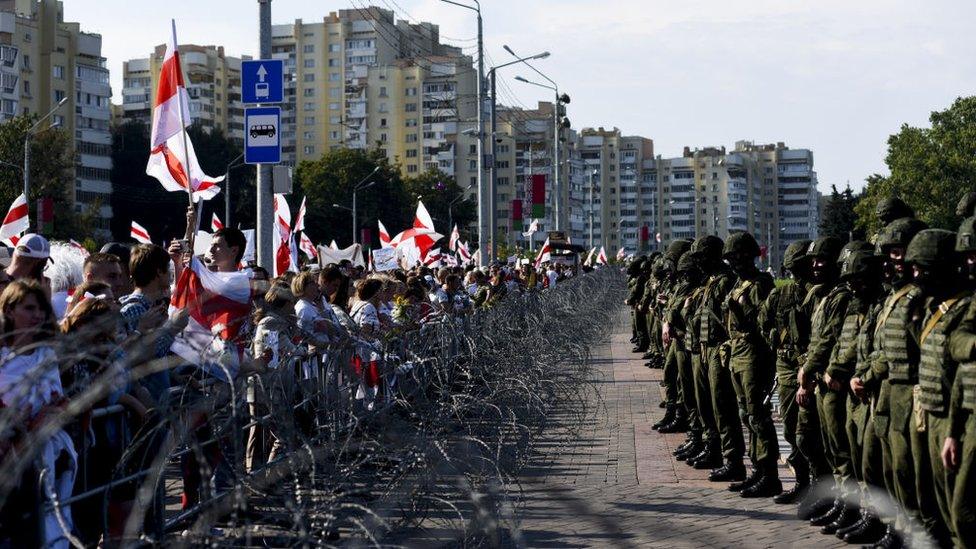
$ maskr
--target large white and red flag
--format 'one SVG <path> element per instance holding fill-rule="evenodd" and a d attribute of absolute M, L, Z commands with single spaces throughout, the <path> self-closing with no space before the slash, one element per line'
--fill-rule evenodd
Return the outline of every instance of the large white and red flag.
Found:
<path fill-rule="evenodd" d="M 434 249 L 431 249 L 425 256 L 423 260 L 423 264 L 428 267 L 432 268 L 436 268 L 441 266 L 441 250 L 438 248 Z"/>
<path fill-rule="evenodd" d="M 602 265 L 607 265 L 607 256 L 605 250 L 601 245 L 599 253 L 596 259 L 596 263 Z"/>
<path fill-rule="evenodd" d="M 450 236 L 449 245 L 449 251 L 457 251 L 457 246 L 460 237 L 457 225 L 455 224 L 453 228 Z"/>
<path fill-rule="evenodd" d="M 212 215 L 211 226 L 212 232 L 216 232 L 224 228 L 224 225 L 215 212 Z"/>
<path fill-rule="evenodd" d="M 188 268 L 183 269 L 176 283 L 170 305 L 171 310 L 182 309 L 187 311 L 189 318 L 187 326 L 177 337 L 172 346 L 172 351 L 192 364 L 211 367 L 214 374 L 226 380 L 234 378 L 239 368 L 241 348 L 233 343 L 249 315 L 251 307 L 250 279 L 245 272 L 211 272 L 195 255 L 190 261 Z"/>
<path fill-rule="evenodd" d="M 592 265 L 592 261 L 596 252 L 596 247 L 592 247 L 589 251 L 585 260 L 583 263 L 585 265 L 590 266 Z"/>
<path fill-rule="evenodd" d="M 275 216 L 274 247 L 275 252 L 274 271 L 273 276 L 278 277 L 290 270 L 295 262 L 296 258 L 292 258 L 291 239 L 291 217 L 290 208 L 283 194 L 275 194 L 273 198 Z"/>
<path fill-rule="evenodd" d="M 21 194 L 13 201 L 6 214 L 0 227 L 0 240 L 5 240 L 17 237 L 25 232 L 29 229 L 29 210 L 26 195 Z"/>
<path fill-rule="evenodd" d="M 147 230 L 142 226 L 133 220 L 131 223 L 130 233 L 130 237 L 140 243 L 147 244 L 152 244 L 151 238 Z"/>
<path fill-rule="evenodd" d="M 378 227 L 379 237 L 381 248 L 389 248 L 394 247 L 391 242 L 391 238 L 387 230 L 383 224 L 382 221 L 378 220 Z"/>
<path fill-rule="evenodd" d="M 318 259 L 318 253 L 316 247 L 313 243 L 303 231 L 300 236 L 299 245 L 299 249 L 307 255 L 309 259 L 314 261 Z"/>
<path fill-rule="evenodd" d="M 619 261 L 623 260 L 626 256 L 625 248 L 621 247 L 618 251 L 616 255 L 616 260 Z"/>
<path fill-rule="evenodd" d="M 437 241 L 443 237 L 434 230 L 433 222 L 423 203 L 418 201 L 414 222 L 412 227 L 400 233 L 392 239 L 391 244 L 398 249 L 398 254 L 407 259 L 411 265 L 423 260 Z"/>
<path fill-rule="evenodd" d="M 463 264 L 467 265 L 472 259 L 467 242 L 459 242 L 457 252 Z"/>
<path fill-rule="evenodd" d="M 302 201 L 295 220 L 292 227 L 292 232 L 304 231 L 305 229 L 304 221 L 306 213 L 306 197 L 303 197 Z"/>
<path fill-rule="evenodd" d="M 189 98 L 185 84 L 177 45 L 175 21 L 160 72 L 153 111 L 149 161 L 145 173 L 156 178 L 166 190 L 173 192 L 190 192 L 194 202 L 210 199 L 220 192 L 219 183 L 224 177 L 211 177 L 204 173 L 198 162 L 190 139 L 184 129 L 192 124 L 189 112 Z"/>
<path fill-rule="evenodd" d="M 547 238 L 540 249 L 535 260 L 534 268 L 539 268 L 543 263 L 551 260 L 551 251 L 552 251 L 549 239 Z"/>

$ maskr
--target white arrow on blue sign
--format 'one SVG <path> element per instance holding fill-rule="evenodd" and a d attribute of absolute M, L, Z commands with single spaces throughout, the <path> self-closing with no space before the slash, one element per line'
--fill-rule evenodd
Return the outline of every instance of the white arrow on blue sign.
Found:
<path fill-rule="evenodd" d="M 241 70 L 242 80 L 242 102 L 247 104 L 260 103 L 283 103 L 283 61 L 279 59 L 261 60 L 243 61 Z"/>
<path fill-rule="evenodd" d="M 245 164 L 276 164 L 281 162 L 281 150 L 280 129 L 281 111 L 280 107 L 253 107 L 245 109 Z"/>

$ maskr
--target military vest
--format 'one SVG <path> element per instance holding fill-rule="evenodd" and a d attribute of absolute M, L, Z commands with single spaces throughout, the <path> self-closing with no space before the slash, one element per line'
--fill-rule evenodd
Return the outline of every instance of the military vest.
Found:
<path fill-rule="evenodd" d="M 891 295 L 886 302 L 879 319 L 879 335 L 878 344 L 888 365 L 888 377 L 891 382 L 913 384 L 917 382 L 917 367 L 911 363 L 909 352 L 908 332 L 910 309 L 920 295 L 920 288 L 913 284 L 909 284 Z"/>
<path fill-rule="evenodd" d="M 920 362 L 918 375 L 919 387 L 919 401 L 922 408 L 930 412 L 943 413 L 947 411 L 950 389 L 956 374 L 957 364 L 952 359 L 947 345 L 949 336 L 966 310 L 970 301 L 969 292 L 963 292 L 941 303 L 938 308 L 929 315 L 925 322 L 920 338 Z"/>
<path fill-rule="evenodd" d="M 797 357 L 804 352 L 809 340 L 809 319 L 801 310 L 802 303 L 806 293 L 800 281 L 793 281 L 780 288 L 775 305 L 776 309 L 774 315 L 775 329 L 777 333 L 777 347 L 781 350 L 789 353 Z"/>
<path fill-rule="evenodd" d="M 703 344 L 713 346 L 729 338 L 722 323 L 721 306 L 725 298 L 724 293 L 734 281 L 734 275 L 724 271 L 711 276 L 706 284 L 701 304 L 698 310 L 698 323 L 700 327 L 700 339 Z"/>
<path fill-rule="evenodd" d="M 686 337 L 689 348 L 693 349 L 697 347 L 701 341 L 700 334 L 701 329 L 700 322 L 697 312 L 701 304 L 705 290 L 705 286 L 698 286 L 684 302 L 681 312 L 683 318 L 686 326 Z"/>
<path fill-rule="evenodd" d="M 960 364 L 957 373 L 957 383 L 961 383 L 962 389 L 962 408 L 976 413 L 976 362 L 967 362 Z"/>
<path fill-rule="evenodd" d="M 759 308 L 762 301 L 768 293 L 772 285 L 771 279 L 763 273 L 759 273 L 755 278 L 745 280 L 741 279 L 729 295 L 725 304 L 727 332 L 731 338 L 742 338 L 757 334 L 755 333 L 757 328 Z M 753 303 L 749 302 L 751 291 L 759 291 L 759 303 Z"/>
<path fill-rule="evenodd" d="M 875 343 L 875 333 L 877 320 L 883 303 L 876 300 L 870 308 L 868 314 L 860 327 L 857 340 L 857 363 L 855 367 L 855 375 L 858 377 L 862 376 L 871 368 L 871 361 L 874 357 Z"/>
<path fill-rule="evenodd" d="M 832 367 L 851 376 L 857 361 L 858 351 L 858 339 L 861 328 L 867 315 L 852 302 L 842 326 L 840 335 L 830 361 Z"/>

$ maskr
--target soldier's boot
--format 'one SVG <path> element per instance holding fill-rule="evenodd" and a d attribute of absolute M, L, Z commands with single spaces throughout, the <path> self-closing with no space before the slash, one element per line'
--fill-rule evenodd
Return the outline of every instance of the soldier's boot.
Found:
<path fill-rule="evenodd" d="M 835 499 L 832 506 L 825 512 L 819 515 L 813 517 L 809 520 L 810 526 L 824 526 L 836 520 L 843 512 L 845 508 L 845 504 L 843 500 L 839 499 Z"/>
<path fill-rule="evenodd" d="M 896 530 L 893 525 L 888 525 L 883 536 L 878 542 L 873 545 L 874 548 L 881 549 L 897 549 L 903 547 L 904 544 L 900 535 Z"/>
<path fill-rule="evenodd" d="M 722 455 L 720 449 L 720 444 L 714 440 L 710 440 L 705 443 L 703 451 L 688 460 L 688 464 L 699 470 L 711 470 L 720 467 L 723 463 Z"/>
<path fill-rule="evenodd" d="M 759 480 L 741 491 L 740 496 L 744 498 L 763 498 L 776 496 L 782 492 L 782 484 L 778 476 L 778 472 L 774 463 L 772 466 L 767 466 Z"/>
<path fill-rule="evenodd" d="M 806 494 L 810 484 L 809 475 L 806 471 L 797 470 L 796 475 L 795 484 L 788 490 L 774 497 L 773 501 L 778 504 L 792 504 L 802 499 Z"/>
<path fill-rule="evenodd" d="M 847 543 L 854 544 L 873 543 L 878 541 L 884 533 L 884 525 L 874 514 L 869 511 L 862 509 L 861 516 L 861 520 L 849 527 L 838 531 L 836 535 Z"/>
<path fill-rule="evenodd" d="M 741 461 L 735 460 L 730 460 L 720 467 L 711 471 L 708 478 L 712 482 L 730 482 L 741 481 L 746 478 L 746 471 L 744 466 Z"/>
<path fill-rule="evenodd" d="M 642 355 L 642 359 L 647 360 L 651 359 L 654 357 L 655 353 L 651 351 L 647 351 Z M 644 350 L 646 351 L 646 347 Z"/>
<path fill-rule="evenodd" d="M 838 530 L 852 526 L 859 521 L 861 517 L 860 510 L 856 504 L 850 503 L 845 503 L 844 509 L 836 519 L 825 525 L 821 529 L 821 533 L 828 535 L 834 535 Z"/>
<path fill-rule="evenodd" d="M 741 481 L 731 483 L 728 487 L 728 491 L 733 492 L 740 492 L 760 481 L 764 474 L 764 471 L 760 468 L 754 468 L 751 472 L 748 477 Z"/>
<path fill-rule="evenodd" d="M 704 446 L 701 437 L 701 433 L 699 429 L 689 430 L 688 436 L 683 444 L 673 452 L 674 457 L 679 461 L 684 461 L 700 453 Z"/>
<path fill-rule="evenodd" d="M 639 339 L 636 343 L 634 349 L 633 347 L 632 352 L 637 353 L 643 353 L 647 352 L 648 348 L 648 344 L 644 341 Z"/>
<path fill-rule="evenodd" d="M 652 429 L 657 430 L 673 421 L 677 412 L 677 407 L 670 403 L 666 403 L 666 411 L 664 417 L 660 420 L 652 425 Z"/>
<path fill-rule="evenodd" d="M 681 433 L 686 432 L 688 428 L 687 415 L 683 407 L 683 406 L 675 405 L 676 412 L 672 421 L 662 426 L 657 429 L 659 433 Z"/>
<path fill-rule="evenodd" d="M 797 511 L 797 515 L 800 520 L 807 520 L 822 515 L 829 509 L 833 507 L 834 501 L 833 491 L 827 487 L 829 486 L 828 481 L 813 478 L 813 482 L 800 502 Z"/>

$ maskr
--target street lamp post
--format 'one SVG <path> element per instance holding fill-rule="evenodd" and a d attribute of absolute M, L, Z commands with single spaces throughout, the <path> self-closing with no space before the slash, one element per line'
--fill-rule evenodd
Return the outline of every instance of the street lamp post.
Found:
<path fill-rule="evenodd" d="M 224 180 L 225 184 L 225 223 L 227 227 L 231 227 L 232 220 L 231 219 L 231 183 L 230 174 L 231 170 L 244 164 L 239 162 L 243 159 L 244 155 L 242 152 L 237 157 L 227 164 L 225 171 L 225 176 Z"/>
<path fill-rule="evenodd" d="M 67 94 L 49 112 L 35 122 L 26 132 L 24 140 L 24 165 L 23 169 L 24 185 L 24 195 L 29 201 L 30 179 L 30 139 L 35 129 L 44 121 L 51 116 L 62 106 L 67 102 Z"/>
<path fill-rule="evenodd" d="M 530 81 L 517 75 L 516 80 L 550 90 L 555 93 L 555 100 L 553 106 L 553 143 L 553 186 L 556 197 L 554 208 L 554 222 L 555 230 L 559 231 L 562 227 L 561 216 L 562 185 L 559 171 L 560 151 L 560 138 L 559 105 L 563 101 L 560 95 L 557 83 L 528 62 L 524 64 L 552 85 L 547 85 Z M 510 47 L 505 44 L 504 49 L 514 57 L 518 57 Z M 569 102 L 567 97 L 565 102 Z"/>
<path fill-rule="evenodd" d="M 486 207 L 487 198 L 484 178 L 485 166 L 485 122 L 484 118 L 485 110 L 485 76 L 483 38 L 483 23 L 479 0 L 471 0 L 475 6 L 469 5 L 450 0 L 441 0 L 441 1 L 476 12 L 477 16 L 477 42 L 478 56 L 477 123 L 478 129 L 477 154 L 478 218 L 479 262 L 483 265 L 488 254 L 488 232 Z"/>
<path fill-rule="evenodd" d="M 496 73 L 498 69 L 531 60 L 547 58 L 550 54 L 547 50 L 529 57 L 519 58 L 513 61 L 491 67 L 489 71 L 489 77 L 491 89 L 490 118 L 491 122 L 490 133 L 491 137 L 490 150 L 491 161 L 489 165 L 490 175 L 490 192 L 489 205 L 490 219 L 489 228 L 491 243 L 488 251 L 489 261 L 495 260 L 495 242 L 497 222 L 496 214 L 497 208 L 497 189 L 496 146 L 497 112 Z"/>
<path fill-rule="evenodd" d="M 592 250 L 594 246 L 594 194 L 595 178 L 599 171 L 594 169 L 590 172 L 589 199 L 589 246 Z"/>

